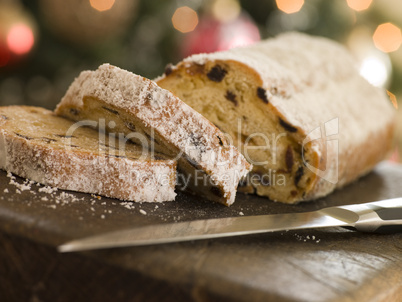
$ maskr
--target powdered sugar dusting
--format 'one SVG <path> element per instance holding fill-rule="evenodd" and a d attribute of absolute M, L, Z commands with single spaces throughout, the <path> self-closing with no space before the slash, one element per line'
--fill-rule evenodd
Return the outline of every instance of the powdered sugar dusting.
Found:
<path fill-rule="evenodd" d="M 366 127 L 340 133 L 351 137 L 345 137 L 346 141 L 354 142 L 355 140 L 366 141 L 371 132 L 376 129 L 378 124 L 385 124 L 393 114 L 392 106 L 386 99 L 385 92 L 374 87 L 359 75 L 357 62 L 343 46 L 324 38 L 312 37 L 298 33 L 285 33 L 276 38 L 266 40 L 252 45 L 215 53 L 194 55 L 184 60 L 183 62 L 203 64 L 207 61 L 222 60 L 232 60 L 240 62 L 254 69 L 260 76 L 265 90 L 270 91 L 274 86 L 277 93 L 270 97 L 270 101 L 289 123 L 304 130 L 308 133 L 328 121 L 342 116 L 340 127 L 353 127 L 353 124 L 343 124 L 343 122 L 358 117 Z M 361 114 L 361 104 L 358 99 L 370 100 L 371 110 L 364 110 L 365 114 Z M 349 148 L 348 144 L 343 144 L 343 148 Z M 378 115 L 379 109 L 384 114 Z M 379 120 L 373 124 L 372 120 Z"/>
<path fill-rule="evenodd" d="M 83 72 L 72 84 L 56 110 L 57 114 L 65 115 L 64 109 L 73 107 L 79 110 L 84 106 L 83 101 L 85 97 L 94 97 L 118 109 L 131 114 L 133 119 L 138 120 L 146 127 L 153 129 L 165 140 L 166 144 L 178 152 L 183 152 L 184 156 L 197 163 L 211 178 L 214 184 L 223 189 L 227 204 L 233 204 L 238 181 L 250 171 L 251 167 L 234 146 L 229 145 L 224 148 L 219 145 L 217 136 L 224 137 L 222 132 L 200 114 L 184 103 L 168 91 L 161 88 L 154 82 L 144 78 L 108 64 L 104 64 L 93 72 Z M 86 112 L 86 117 L 90 119 L 90 113 Z"/>

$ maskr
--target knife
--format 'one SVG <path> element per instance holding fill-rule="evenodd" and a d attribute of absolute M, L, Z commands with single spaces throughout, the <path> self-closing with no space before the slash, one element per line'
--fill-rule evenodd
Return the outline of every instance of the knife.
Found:
<path fill-rule="evenodd" d="M 58 252 L 68 252 L 110 248 L 147 245 L 216 238 L 279 231 L 332 227 L 338 226 L 345 227 L 350 227 L 363 232 L 402 232 L 402 198 L 397 198 L 368 203 L 330 207 L 311 212 L 234 217 L 197 220 L 139 227 L 92 236 L 68 242 L 58 247 Z"/>

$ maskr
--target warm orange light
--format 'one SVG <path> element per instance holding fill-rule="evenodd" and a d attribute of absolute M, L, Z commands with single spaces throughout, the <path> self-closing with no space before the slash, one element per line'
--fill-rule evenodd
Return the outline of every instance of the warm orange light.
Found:
<path fill-rule="evenodd" d="M 239 2 L 236 0 L 215 0 L 212 5 L 212 12 L 215 18 L 220 21 L 225 22 L 229 22 L 234 20 L 239 16 L 241 12 L 241 8 Z"/>
<path fill-rule="evenodd" d="M 276 2 L 278 9 L 288 14 L 290 14 L 298 12 L 302 7 L 304 3 L 304 0 L 276 0 Z"/>
<path fill-rule="evenodd" d="M 372 0 L 347 0 L 347 3 L 349 7 L 356 11 L 360 11 L 368 9 L 372 2 Z"/>
<path fill-rule="evenodd" d="M 396 26 L 391 23 L 385 23 L 378 26 L 373 36 L 374 43 L 377 48 L 384 52 L 392 52 L 398 50 L 402 43 L 402 34 L 400 29 Z"/>
<path fill-rule="evenodd" d="M 8 33 L 7 38 L 7 44 L 10 50 L 16 54 L 21 55 L 29 52 L 34 44 L 34 37 L 33 32 L 31 28 L 25 24 L 20 24 L 13 25 Z"/>
<path fill-rule="evenodd" d="M 175 12 L 172 17 L 172 23 L 175 29 L 183 33 L 187 33 L 193 31 L 196 27 L 198 24 L 198 16 L 196 12 L 192 9 L 186 6 L 182 6 L 184 7 L 179 7 Z"/>
<path fill-rule="evenodd" d="M 112 8 L 115 2 L 115 0 L 88 0 L 90 1 L 90 5 L 95 9 L 102 12 L 102 11 L 106 11 Z"/>
<path fill-rule="evenodd" d="M 396 96 L 394 94 L 387 90 L 387 93 L 392 103 L 396 110 L 397 108 L 398 110 L 398 104 Z"/>

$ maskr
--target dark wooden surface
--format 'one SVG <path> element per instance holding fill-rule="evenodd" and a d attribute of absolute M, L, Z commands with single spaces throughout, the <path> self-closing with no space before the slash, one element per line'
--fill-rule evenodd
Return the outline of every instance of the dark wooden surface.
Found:
<path fill-rule="evenodd" d="M 56 246 L 69 240 L 103 232 L 129 227 L 205 218 L 247 215 L 310 211 L 328 206 L 374 201 L 381 199 L 402 196 L 402 166 L 383 163 L 373 172 L 353 184 L 318 201 L 296 205 L 279 204 L 259 197 L 239 194 L 236 203 L 230 208 L 209 202 L 199 201 L 196 197 L 180 194 L 176 202 L 157 204 L 131 204 L 105 198 L 99 199 L 91 195 L 59 191 L 53 193 L 43 192 L 43 186 L 32 185 L 30 190 L 21 191 L 21 186 L 15 185 L 5 172 L 0 172 L 0 301 L 237 301 L 402 301 L 402 234 L 383 235 L 359 233 L 341 228 L 284 232 L 153 246 L 103 250 L 82 253 L 60 254 L 56 251 Z M 23 179 L 15 178 L 16 183 L 23 183 Z"/>

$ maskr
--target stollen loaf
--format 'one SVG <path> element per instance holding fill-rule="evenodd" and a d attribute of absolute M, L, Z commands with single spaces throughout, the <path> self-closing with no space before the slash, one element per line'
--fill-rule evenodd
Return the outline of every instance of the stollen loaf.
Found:
<path fill-rule="evenodd" d="M 191 107 L 213 122 L 242 153 L 253 166 L 253 170 L 242 185 L 244 191 L 268 197 L 273 200 L 290 203 L 313 199 L 324 196 L 366 174 L 389 153 L 392 144 L 395 121 L 395 112 L 384 90 L 375 87 L 366 81 L 359 73 L 357 62 L 343 46 L 326 38 L 314 37 L 299 33 L 287 33 L 252 45 L 214 53 L 193 55 L 174 66 L 168 65 L 163 75 L 155 80 L 159 86 L 170 91 Z"/>

